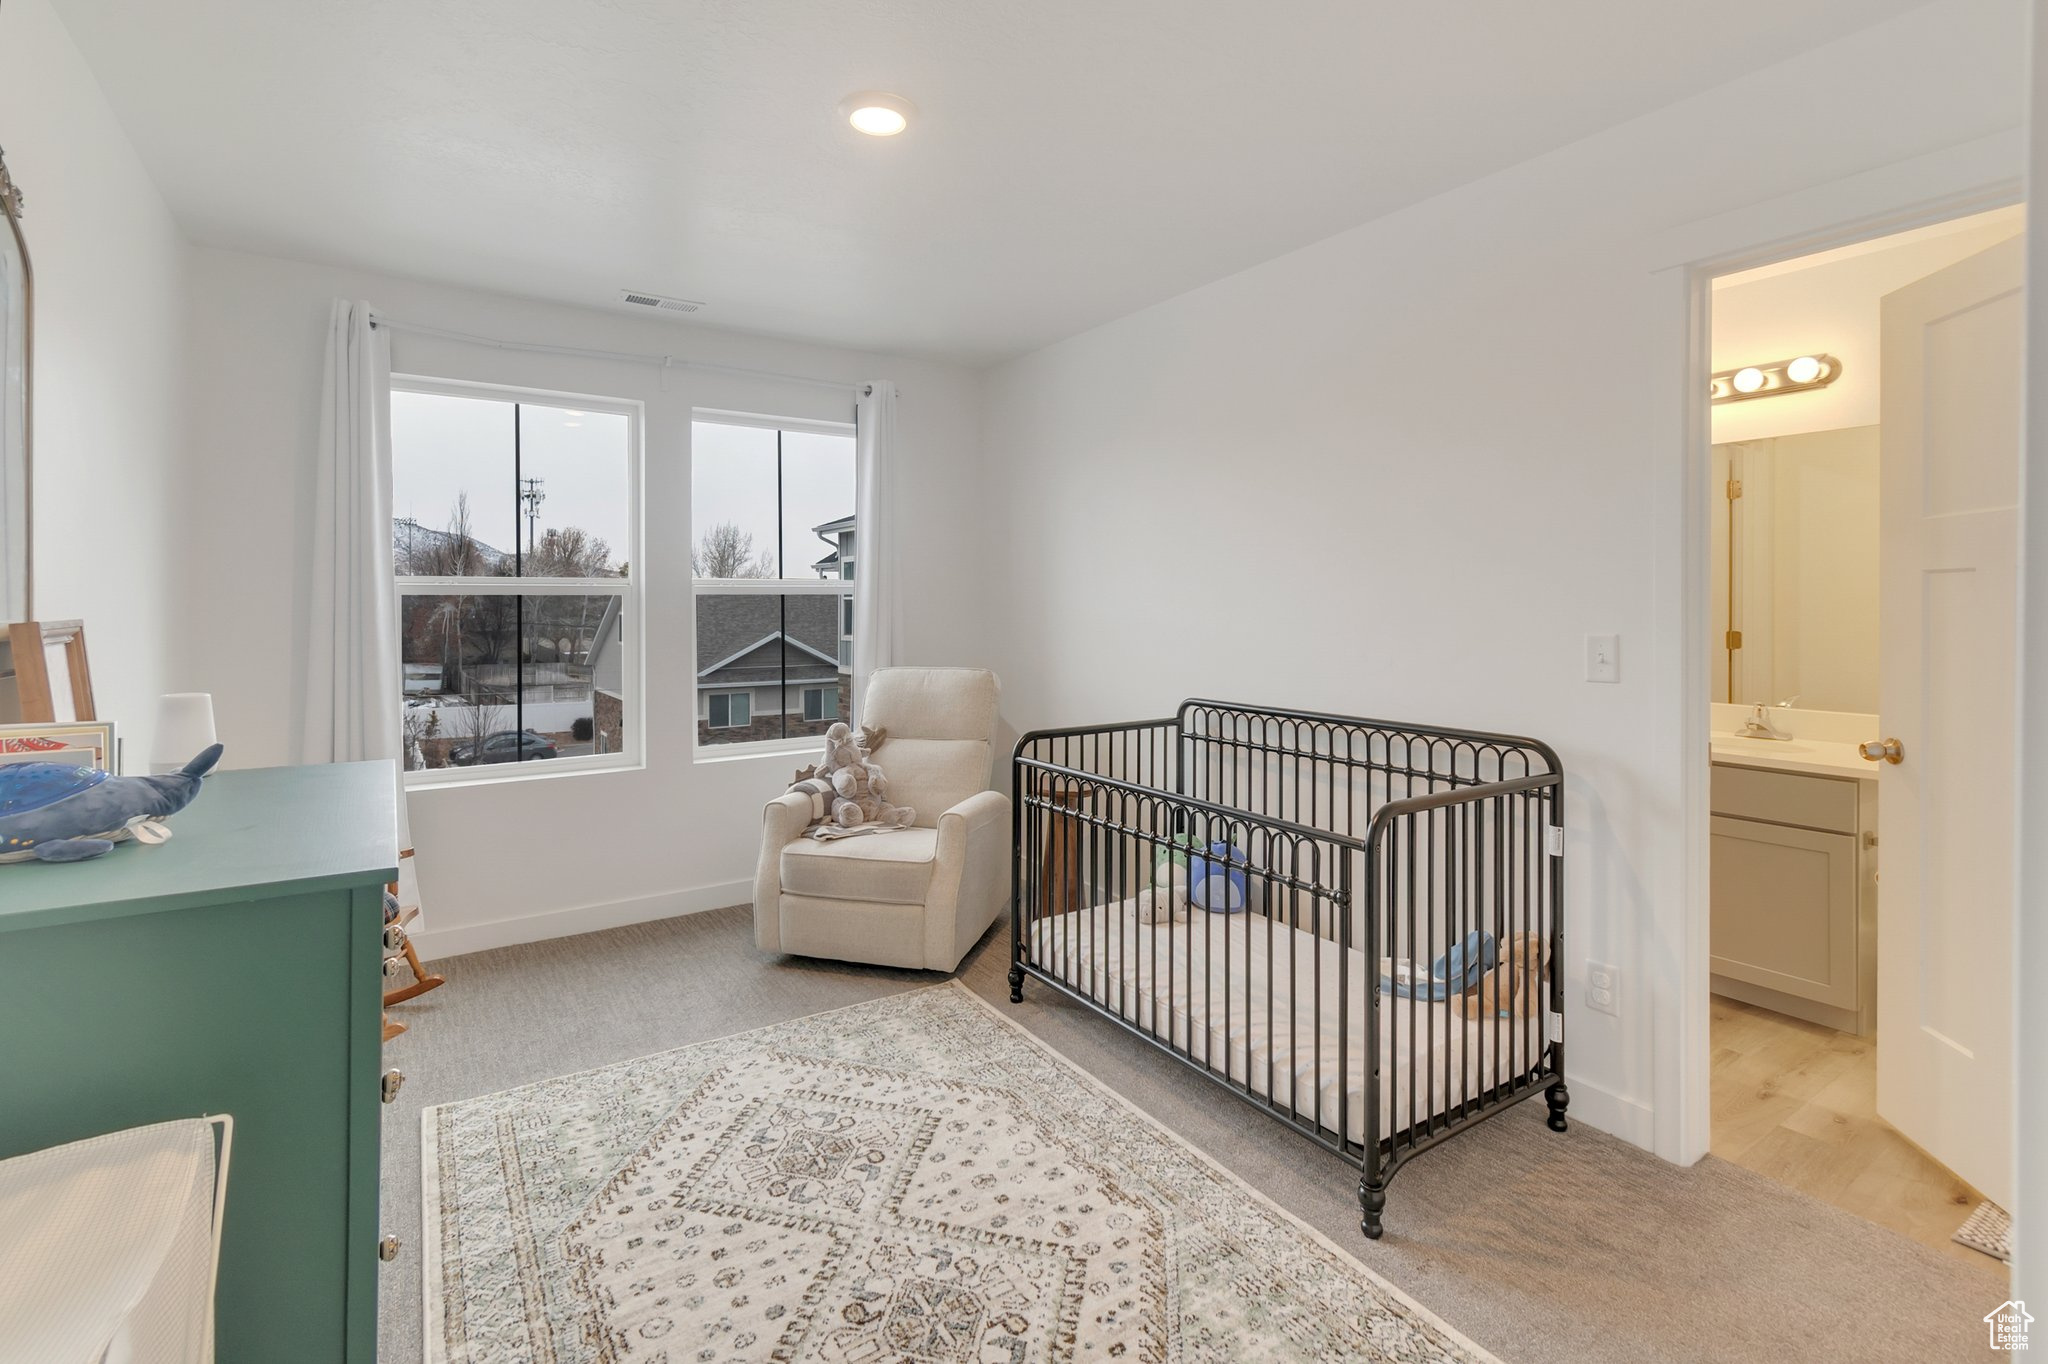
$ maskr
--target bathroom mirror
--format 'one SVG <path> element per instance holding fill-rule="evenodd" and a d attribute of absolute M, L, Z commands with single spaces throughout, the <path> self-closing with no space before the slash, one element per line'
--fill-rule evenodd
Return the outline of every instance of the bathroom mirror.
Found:
<path fill-rule="evenodd" d="M 1727 443 L 1713 446 L 1715 490 L 1712 541 L 1713 634 L 1709 653 L 1714 700 L 1750 705 L 1790 702 L 1802 709 L 1875 713 L 1878 708 L 1878 615 L 1879 451 L 1876 425 Z"/>
<path fill-rule="evenodd" d="M 0 209 L 6 220 L 0 231 L 0 621 L 20 621 L 32 616 L 31 526 L 29 520 L 32 356 L 32 272 L 21 225 L 22 197 L 7 172 L 4 153 L 0 151 Z"/>

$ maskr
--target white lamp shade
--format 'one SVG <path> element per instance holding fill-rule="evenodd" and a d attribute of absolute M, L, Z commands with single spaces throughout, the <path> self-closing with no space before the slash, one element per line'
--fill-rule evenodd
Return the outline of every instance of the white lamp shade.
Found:
<path fill-rule="evenodd" d="M 176 771 L 217 740 L 211 695 L 207 693 L 175 693 L 162 696 L 159 702 L 155 732 L 150 754 L 150 770 L 153 775 Z"/>

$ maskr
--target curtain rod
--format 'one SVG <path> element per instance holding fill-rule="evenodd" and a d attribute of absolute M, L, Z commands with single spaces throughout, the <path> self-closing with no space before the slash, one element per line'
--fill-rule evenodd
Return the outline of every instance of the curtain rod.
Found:
<path fill-rule="evenodd" d="M 404 321 L 373 312 L 370 321 L 373 327 L 506 350 L 655 365 L 664 369 L 683 368 L 741 378 L 798 383 L 865 396 L 872 392 L 871 385 L 839 382 L 792 374 L 716 364 L 671 356 L 510 341 Z"/>

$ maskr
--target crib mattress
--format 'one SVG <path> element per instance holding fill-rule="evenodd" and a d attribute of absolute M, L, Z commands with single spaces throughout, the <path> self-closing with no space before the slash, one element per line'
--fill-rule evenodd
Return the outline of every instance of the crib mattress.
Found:
<path fill-rule="evenodd" d="M 1365 1047 L 1365 1003 L 1376 999 L 1378 1012 L 1379 1134 L 1382 1139 L 1478 1098 L 1482 1092 L 1537 1069 L 1543 1059 L 1543 1017 L 1466 1020 L 1447 1003 L 1378 995 L 1379 970 L 1362 953 L 1256 913 L 1214 914 L 1195 909 L 1187 919 L 1154 924 L 1141 921 L 1129 899 L 1042 918 L 1028 930 L 1032 964 L 1243 1087 L 1354 1143 L 1363 1140 L 1370 1073 Z M 1348 1019 L 1339 1019 L 1340 983 L 1349 1002 Z"/>

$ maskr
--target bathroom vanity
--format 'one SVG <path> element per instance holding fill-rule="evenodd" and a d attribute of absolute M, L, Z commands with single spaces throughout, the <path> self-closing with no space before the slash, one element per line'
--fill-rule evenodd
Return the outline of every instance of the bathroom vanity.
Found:
<path fill-rule="evenodd" d="M 1805 734 L 1786 742 L 1715 733 L 1711 773 L 1712 988 L 1715 993 L 1851 1033 L 1867 1035 L 1875 1028 L 1877 785 L 1875 766 L 1862 760 L 1855 743 Z"/>

